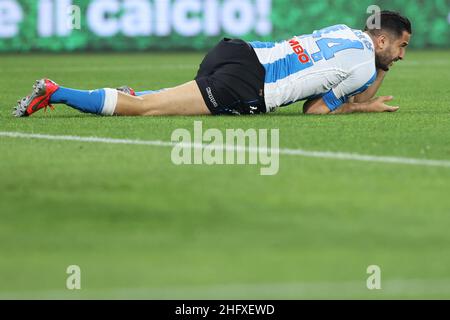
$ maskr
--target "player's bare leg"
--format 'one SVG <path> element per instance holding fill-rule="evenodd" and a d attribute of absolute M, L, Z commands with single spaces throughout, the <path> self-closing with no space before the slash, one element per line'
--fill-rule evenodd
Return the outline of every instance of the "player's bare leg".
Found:
<path fill-rule="evenodd" d="M 197 84 L 194 80 L 182 85 L 156 93 L 140 96 L 133 96 L 119 92 L 118 99 L 114 114 L 124 116 L 151 116 L 174 115 L 207 115 L 211 114 L 205 103 Z"/>

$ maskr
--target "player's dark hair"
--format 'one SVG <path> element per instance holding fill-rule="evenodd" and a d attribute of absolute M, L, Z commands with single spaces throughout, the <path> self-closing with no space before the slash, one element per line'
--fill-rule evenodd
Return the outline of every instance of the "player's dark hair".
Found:
<path fill-rule="evenodd" d="M 368 19 L 365 30 L 374 35 L 378 35 L 381 30 L 389 32 L 399 38 L 401 37 L 404 31 L 409 32 L 407 33 L 412 34 L 412 28 L 410 20 L 404 16 L 397 12 L 384 10 L 379 13 L 376 13 Z M 373 26 L 378 16 L 379 14 L 381 25 L 381 29 L 374 28 L 368 26 Z"/>

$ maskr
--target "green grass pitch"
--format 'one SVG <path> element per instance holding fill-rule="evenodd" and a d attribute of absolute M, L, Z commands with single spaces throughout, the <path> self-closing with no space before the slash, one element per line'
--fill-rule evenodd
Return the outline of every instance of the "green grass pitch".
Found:
<path fill-rule="evenodd" d="M 171 149 L 145 146 L 22 139 L 0 137 L 0 298 L 135 298 L 139 299 L 174 298 L 274 298 L 302 299 L 307 298 L 450 298 L 450 168 L 298 157 L 280 155 L 280 172 L 274 176 L 260 176 L 258 166 L 175 166 L 170 160 Z M 344 116 L 305 116 L 300 113 L 301 105 L 294 105 L 270 115 L 247 117 L 208 117 L 106 118 L 82 114 L 67 107 L 59 107 L 53 112 L 40 112 L 29 118 L 16 119 L 11 116 L 11 108 L 17 99 L 28 93 L 34 80 L 47 76 L 64 86 L 86 89 L 129 85 L 138 90 L 155 89 L 172 86 L 193 79 L 202 54 L 146 54 L 2 55 L 0 61 L 0 131 L 168 141 L 175 128 L 192 129 L 194 120 L 202 120 L 204 128 L 280 128 L 280 147 L 441 160 L 450 160 L 450 51 L 408 52 L 405 62 L 399 62 L 388 75 L 380 94 L 393 95 L 401 110 L 394 114 L 359 114 Z M 81 266 L 81 290 L 66 290 L 66 268 L 70 265 Z M 381 266 L 382 290 L 367 290 L 368 265 Z"/>

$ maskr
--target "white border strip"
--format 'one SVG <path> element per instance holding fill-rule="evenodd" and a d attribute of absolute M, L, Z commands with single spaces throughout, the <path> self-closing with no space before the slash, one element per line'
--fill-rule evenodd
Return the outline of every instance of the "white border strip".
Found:
<path fill-rule="evenodd" d="M 284 155 L 329 159 L 358 161 L 384 163 L 387 164 L 399 164 L 423 166 L 442 167 L 450 168 L 450 160 L 440 160 L 409 158 L 404 157 L 382 156 L 365 155 L 354 153 L 319 151 L 309 151 L 300 149 L 296 149 L 280 148 L 282 149 L 268 150 Z M 0 137 L 49 140 L 68 141 L 114 144 L 139 145 L 166 147 L 173 147 L 180 144 L 176 142 L 168 142 L 157 140 L 146 140 L 124 139 L 93 137 L 72 136 L 64 135 L 32 134 L 17 132 L 0 132 Z M 244 152 L 260 152 L 261 148 L 249 148 L 230 146 L 224 146 L 224 150 Z M 196 144 L 182 144 L 187 147 L 198 148 L 208 148 L 208 145 L 202 144 Z"/>
<path fill-rule="evenodd" d="M 73 293 L 69 290 L 45 290 L 0 292 L 0 299 L 51 299 L 69 296 L 73 298 L 75 294 L 79 297 L 102 299 L 122 299 L 123 297 L 135 299 L 184 299 L 188 297 L 198 299 L 290 299 L 344 298 L 371 297 L 423 298 L 437 296 L 444 298 L 450 296 L 450 279 L 394 279 L 382 281 L 382 288 L 378 290 L 371 290 L 367 289 L 365 280 L 359 281 L 338 282 L 270 283 L 256 283 L 252 284 L 246 283 L 219 284 L 183 286 L 147 287 L 126 288 L 122 287 L 117 287 L 101 289 L 77 290 Z"/>

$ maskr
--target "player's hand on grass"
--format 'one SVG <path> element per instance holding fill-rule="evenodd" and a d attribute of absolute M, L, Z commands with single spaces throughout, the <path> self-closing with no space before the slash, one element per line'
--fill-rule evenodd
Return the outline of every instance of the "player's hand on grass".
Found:
<path fill-rule="evenodd" d="M 342 106 L 331 112 L 329 108 L 322 97 L 314 100 L 308 100 L 304 105 L 304 114 L 337 114 L 360 113 L 368 113 L 391 112 L 395 112 L 400 108 L 397 106 L 390 106 L 386 104 L 386 103 L 394 99 L 392 96 L 380 96 L 382 97 L 375 98 L 367 102 L 361 103 L 355 103 L 351 101 L 344 104 Z"/>
<path fill-rule="evenodd" d="M 383 96 L 376 98 L 372 99 L 369 103 L 369 107 L 368 111 L 371 112 L 395 112 L 400 109 L 399 108 L 398 106 L 390 106 L 386 104 L 388 102 L 393 100 L 393 96 Z"/>

